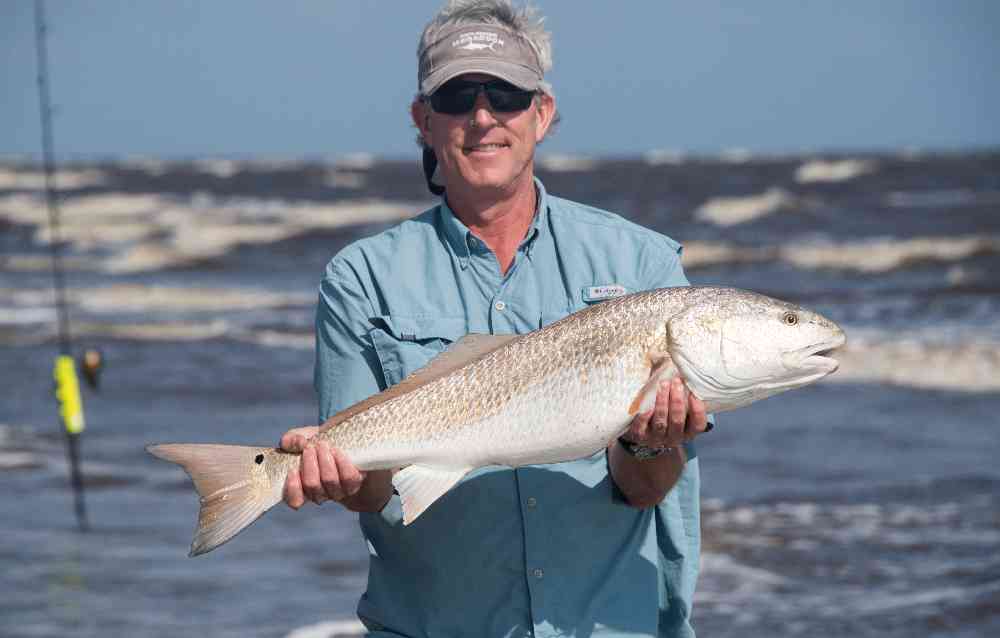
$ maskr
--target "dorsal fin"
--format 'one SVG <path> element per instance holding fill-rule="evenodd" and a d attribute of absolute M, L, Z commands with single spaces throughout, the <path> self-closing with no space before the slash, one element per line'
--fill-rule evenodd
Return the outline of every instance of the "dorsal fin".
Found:
<path fill-rule="evenodd" d="M 523 335 L 495 335 L 474 333 L 466 335 L 452 344 L 444 351 L 432 359 L 424 366 L 411 373 L 399 383 L 340 412 L 329 418 L 320 430 L 323 431 L 340 423 L 349 418 L 374 406 L 410 392 L 442 377 L 496 350 Z"/>

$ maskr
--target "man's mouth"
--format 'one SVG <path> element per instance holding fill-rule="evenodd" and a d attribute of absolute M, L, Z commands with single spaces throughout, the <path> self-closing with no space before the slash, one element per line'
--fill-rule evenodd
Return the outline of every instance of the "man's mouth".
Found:
<path fill-rule="evenodd" d="M 463 149 L 466 153 L 479 152 L 492 152 L 501 150 L 509 147 L 509 144 L 503 143 L 481 143 L 464 147 Z"/>

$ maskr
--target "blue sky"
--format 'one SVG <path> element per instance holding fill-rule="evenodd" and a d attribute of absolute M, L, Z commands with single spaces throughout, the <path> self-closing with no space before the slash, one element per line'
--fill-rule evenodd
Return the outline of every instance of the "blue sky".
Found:
<path fill-rule="evenodd" d="M 551 153 L 638 154 L 655 148 L 707 153 L 738 147 L 760 152 L 917 148 L 946 149 L 1000 146 L 1000 3 L 992 0 L 921 1 L 917 0 L 606 2 L 574 0 L 538 0 L 554 38 L 555 67 L 550 76 L 565 121 L 543 149 Z M 415 50 L 418 33 L 440 2 L 315 0 L 48 1 L 47 6 L 57 149 L 60 156 L 141 154 L 167 156 L 235 155 L 330 156 L 361 152 L 404 157 L 417 154 L 406 110 L 415 90 Z M 0 3 L 0 154 L 36 154 L 40 147 L 32 1 L 10 0 Z"/>

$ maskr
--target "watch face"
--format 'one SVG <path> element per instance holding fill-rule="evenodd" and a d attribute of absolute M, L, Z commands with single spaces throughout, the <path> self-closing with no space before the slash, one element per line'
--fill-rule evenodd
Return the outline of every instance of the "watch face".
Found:
<path fill-rule="evenodd" d="M 619 442 L 628 454 L 640 460 L 644 460 L 656 458 L 671 448 L 657 448 L 646 446 L 619 438 Z"/>
<path fill-rule="evenodd" d="M 654 448 L 645 446 L 637 445 L 634 452 L 635 457 L 643 460 L 655 458 L 662 454 L 667 450 L 664 448 Z"/>

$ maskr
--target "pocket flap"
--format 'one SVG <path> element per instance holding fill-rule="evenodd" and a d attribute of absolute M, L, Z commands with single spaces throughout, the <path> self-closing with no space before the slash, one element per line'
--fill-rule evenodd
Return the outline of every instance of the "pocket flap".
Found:
<path fill-rule="evenodd" d="M 396 339 L 402 341 L 419 342 L 434 339 L 442 339 L 453 343 L 468 333 L 467 324 L 465 317 L 411 317 L 396 315 L 384 315 L 372 318 L 373 323 L 381 327 Z"/>

